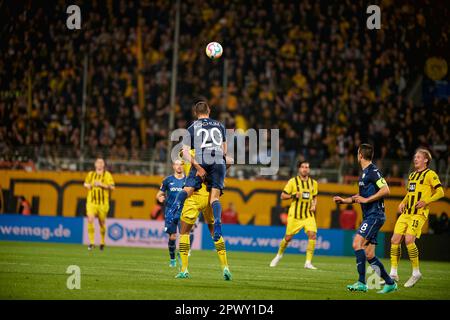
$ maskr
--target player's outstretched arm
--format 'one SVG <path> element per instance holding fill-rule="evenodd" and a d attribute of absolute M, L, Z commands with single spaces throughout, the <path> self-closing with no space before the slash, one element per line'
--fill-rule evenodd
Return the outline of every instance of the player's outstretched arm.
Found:
<path fill-rule="evenodd" d="M 352 197 L 344 198 L 343 198 L 339 196 L 334 196 L 333 198 L 333 202 L 334 201 L 338 204 L 350 204 L 354 202 L 353 198 Z"/>
<path fill-rule="evenodd" d="M 377 200 L 381 199 L 389 195 L 390 194 L 390 190 L 387 184 L 386 184 L 378 190 L 378 192 L 371 196 L 367 198 L 365 198 L 359 195 L 356 195 L 352 197 L 356 203 L 368 203 L 373 202 Z"/>

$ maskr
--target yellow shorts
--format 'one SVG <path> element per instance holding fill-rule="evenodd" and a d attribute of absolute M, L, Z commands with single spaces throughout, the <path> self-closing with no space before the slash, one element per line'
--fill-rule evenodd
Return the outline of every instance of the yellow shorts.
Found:
<path fill-rule="evenodd" d="M 404 234 L 415 236 L 416 238 L 420 238 L 423 225 L 427 221 L 427 217 L 423 215 L 415 214 L 417 215 L 411 214 L 401 214 L 396 222 L 394 230 L 394 234 L 406 235 Z"/>
<path fill-rule="evenodd" d="M 86 207 L 86 212 L 88 217 L 91 216 L 97 217 L 101 220 L 103 221 L 106 219 L 109 209 L 109 205 L 88 204 L 87 204 Z"/>
<path fill-rule="evenodd" d="M 196 221 L 201 211 L 202 212 L 204 219 L 207 224 L 214 224 L 214 218 L 211 207 L 209 203 L 209 196 L 199 195 L 193 194 L 191 197 L 187 198 L 182 209 L 181 220 L 189 224 L 193 225 Z"/>
<path fill-rule="evenodd" d="M 295 219 L 293 216 L 289 215 L 288 218 L 286 231 L 286 235 L 293 235 L 297 234 L 300 230 L 304 228 L 305 233 L 308 232 L 313 232 L 317 233 L 317 227 L 315 219 L 315 217 L 310 217 L 303 219 Z"/>

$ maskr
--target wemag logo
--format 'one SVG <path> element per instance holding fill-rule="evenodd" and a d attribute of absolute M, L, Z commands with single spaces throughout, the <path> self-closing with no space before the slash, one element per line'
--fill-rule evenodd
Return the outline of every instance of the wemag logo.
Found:
<path fill-rule="evenodd" d="M 123 238 L 124 233 L 124 229 L 123 228 L 120 224 L 116 223 L 115 223 L 108 227 L 108 234 L 109 238 L 115 241 L 117 241 Z"/>
<path fill-rule="evenodd" d="M 65 242 L 70 243 L 82 243 L 83 223 L 82 218 L 72 218 L 45 216 L 29 216 L 2 214 L 0 217 L 0 240 L 23 241 Z"/>
<path fill-rule="evenodd" d="M 127 221 L 123 220 L 119 221 L 111 221 L 111 225 L 108 226 L 108 236 L 115 244 L 120 245 L 134 244 L 141 245 L 166 245 L 168 235 L 164 231 L 161 225 L 153 225 L 145 222 L 133 221 Z"/>

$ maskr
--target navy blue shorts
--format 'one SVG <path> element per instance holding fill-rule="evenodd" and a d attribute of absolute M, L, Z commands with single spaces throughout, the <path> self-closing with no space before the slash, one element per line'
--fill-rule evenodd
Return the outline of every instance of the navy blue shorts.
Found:
<path fill-rule="evenodd" d="M 204 169 L 206 173 L 205 183 L 209 192 L 213 188 L 223 190 L 224 188 L 224 181 L 226 173 L 226 167 L 225 163 L 221 164 L 201 165 Z M 196 176 L 197 171 L 195 167 L 192 166 L 188 176 L 185 183 L 185 187 L 192 187 L 196 190 L 199 190 L 201 188 L 203 181 L 199 176 Z"/>
<path fill-rule="evenodd" d="M 381 218 L 365 218 L 367 219 L 363 220 L 357 232 L 360 235 L 366 239 L 366 244 L 372 244 L 376 245 L 377 243 L 377 236 L 379 231 L 384 224 L 385 223 L 385 219 Z"/>

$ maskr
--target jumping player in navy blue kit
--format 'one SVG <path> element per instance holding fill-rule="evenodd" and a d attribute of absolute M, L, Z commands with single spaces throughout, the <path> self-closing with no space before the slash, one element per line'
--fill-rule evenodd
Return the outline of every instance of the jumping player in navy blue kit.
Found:
<path fill-rule="evenodd" d="M 185 183 L 185 177 L 182 162 L 178 160 L 173 163 L 174 174 L 165 178 L 162 183 L 160 189 L 157 194 L 156 197 L 159 202 L 165 204 L 165 232 L 169 234 L 168 246 L 170 258 L 170 267 L 176 267 L 175 250 L 176 252 L 176 238 L 177 230 L 181 213 L 181 209 L 173 212 L 168 212 L 168 210 L 172 206 L 175 201 L 177 196 L 182 190 Z"/>
<path fill-rule="evenodd" d="M 358 161 L 362 169 L 362 174 L 359 179 L 359 194 L 353 196 L 348 198 L 343 198 L 337 195 L 333 199 L 336 203 L 341 204 L 360 203 L 363 214 L 363 220 L 354 238 L 353 247 L 355 251 L 359 280 L 355 284 L 346 286 L 349 291 L 358 291 L 367 292 L 368 288 L 366 284 L 366 259 L 377 274 L 385 280 L 384 288 L 378 293 L 387 293 L 397 290 L 397 285 L 391 277 L 387 273 L 382 263 L 375 255 L 375 247 L 377 243 L 377 236 L 386 219 L 383 198 L 390 194 L 388 185 L 377 168 L 372 162 L 373 154 L 373 147 L 368 144 L 360 144 L 358 151 Z"/>
<path fill-rule="evenodd" d="M 171 212 L 175 212 L 182 208 L 186 199 L 192 195 L 195 191 L 200 189 L 204 181 L 210 194 L 210 202 L 214 218 L 214 234 L 213 238 L 214 242 L 222 241 L 221 220 L 222 207 L 219 198 L 224 187 L 224 180 L 226 172 L 226 160 L 227 147 L 225 127 L 218 121 L 209 118 L 210 112 L 210 107 L 206 102 L 200 101 L 192 108 L 197 120 L 188 128 L 189 140 L 188 144 L 183 145 L 183 158 L 192 164 L 189 174 L 186 180 L 185 186 L 178 196 L 175 202 L 169 210 Z M 190 245 L 189 238 L 184 237 L 180 237 L 180 249 L 181 259 L 185 258 L 186 250 Z M 182 270 L 177 276 L 177 278 L 185 278 L 189 277 L 187 270 Z M 224 279 L 231 279 L 231 274 L 228 268 L 224 268 Z M 191 149 L 195 149 L 195 158 L 190 153 Z M 182 235 L 185 230 L 181 229 Z"/>

